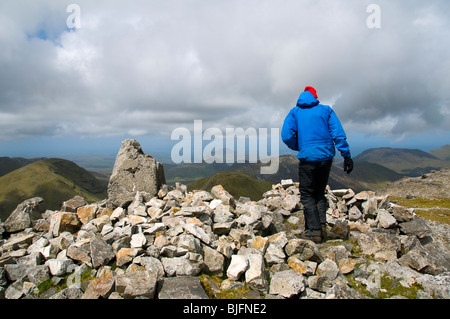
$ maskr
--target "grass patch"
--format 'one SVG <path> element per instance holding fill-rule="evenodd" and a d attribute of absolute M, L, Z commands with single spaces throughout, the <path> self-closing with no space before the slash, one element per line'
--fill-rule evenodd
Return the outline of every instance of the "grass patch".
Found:
<path fill-rule="evenodd" d="M 222 279 L 216 276 L 211 276 L 203 274 L 199 277 L 207 295 L 208 295 L 209 299 L 243 299 L 245 294 L 251 290 L 245 282 L 243 287 L 238 289 L 228 289 L 220 290 L 220 292 L 217 292 L 217 288 L 212 286 L 211 281 L 215 286 L 220 287 Z"/>
<path fill-rule="evenodd" d="M 356 280 L 353 274 L 348 274 L 344 276 L 346 277 L 350 283 L 352 288 L 356 290 L 362 294 L 371 298 L 378 299 L 388 299 L 394 296 L 400 295 L 405 297 L 409 299 L 417 299 L 417 292 L 420 290 L 424 290 L 422 286 L 416 283 L 409 287 L 405 287 L 400 284 L 397 280 L 390 277 L 386 275 L 381 276 L 379 279 L 379 284 L 377 293 L 374 297 L 364 284 Z"/>
<path fill-rule="evenodd" d="M 428 220 L 435 221 L 442 223 L 450 224 L 450 198 L 429 199 L 425 198 L 418 198 L 408 199 L 400 197 L 392 197 L 391 201 L 395 202 L 399 205 L 411 208 L 415 208 L 415 213 L 420 216 Z"/>
<path fill-rule="evenodd" d="M 62 277 L 63 279 L 61 280 L 59 284 L 55 284 L 53 280 L 54 277 L 52 277 L 38 285 L 38 293 L 35 295 L 39 296 L 51 288 L 53 288 L 58 292 L 62 291 L 68 287 L 67 283 L 69 279 L 73 277 L 74 273 L 69 273 Z M 80 283 L 90 281 L 95 279 L 96 278 L 92 276 L 91 272 L 91 268 L 87 267 L 87 270 L 81 274 L 80 279 Z"/>

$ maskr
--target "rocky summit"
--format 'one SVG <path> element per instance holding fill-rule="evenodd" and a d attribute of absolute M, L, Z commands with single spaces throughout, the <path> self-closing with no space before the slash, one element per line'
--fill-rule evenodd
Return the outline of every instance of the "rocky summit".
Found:
<path fill-rule="evenodd" d="M 0 224 L 0 299 L 111 299 L 150 298 L 154 299 L 257 298 L 355 299 L 372 298 L 450 298 L 450 257 L 447 244 L 438 238 L 432 225 L 409 209 L 391 203 L 388 195 L 378 196 L 369 190 L 355 194 L 351 189 L 327 190 L 327 239 L 319 244 L 298 237 L 305 229 L 298 185 L 290 180 L 283 180 L 267 191 L 259 201 L 233 197 L 219 184 L 209 191 L 199 190 L 188 192 L 186 186 L 178 183 L 173 188 L 164 184 L 162 166 L 151 157 L 144 155 L 137 141 L 127 140 L 122 145 L 109 186 L 109 198 L 90 205 L 80 196 L 65 201 L 59 211 L 42 211 L 42 198 L 34 198 L 21 203 L 5 222 Z"/>

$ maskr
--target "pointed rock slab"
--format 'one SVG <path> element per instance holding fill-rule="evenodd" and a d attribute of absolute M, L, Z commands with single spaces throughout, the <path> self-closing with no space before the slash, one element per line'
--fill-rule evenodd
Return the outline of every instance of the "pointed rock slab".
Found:
<path fill-rule="evenodd" d="M 109 181 L 108 190 L 108 205 L 113 209 L 117 207 L 124 207 L 133 201 L 137 192 L 145 192 L 147 195 L 146 201 L 157 195 L 159 188 L 165 183 L 165 179 L 163 165 L 155 160 L 152 156 L 144 153 L 139 143 L 135 140 L 128 139 L 123 142 L 116 158 L 113 170 Z"/>

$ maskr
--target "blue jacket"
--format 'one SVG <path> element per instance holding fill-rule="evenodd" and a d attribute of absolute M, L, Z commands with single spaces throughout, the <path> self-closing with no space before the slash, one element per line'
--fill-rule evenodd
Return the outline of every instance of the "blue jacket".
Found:
<path fill-rule="evenodd" d="M 335 155 L 335 146 L 344 158 L 351 156 L 345 132 L 337 116 L 331 107 L 320 103 L 311 92 L 305 91 L 300 96 L 297 103 L 297 106 L 290 111 L 285 120 L 282 129 L 281 136 L 283 141 L 289 148 L 298 152 L 297 158 L 302 161 L 317 162 L 331 160 Z"/>

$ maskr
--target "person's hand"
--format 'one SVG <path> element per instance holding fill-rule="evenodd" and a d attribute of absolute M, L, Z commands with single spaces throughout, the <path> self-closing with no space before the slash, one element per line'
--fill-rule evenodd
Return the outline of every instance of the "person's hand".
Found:
<path fill-rule="evenodd" d="M 350 174 L 352 172 L 354 164 L 352 159 L 350 158 L 352 157 L 346 157 L 348 158 L 344 158 L 344 172 L 347 172 L 345 173 Z"/>

